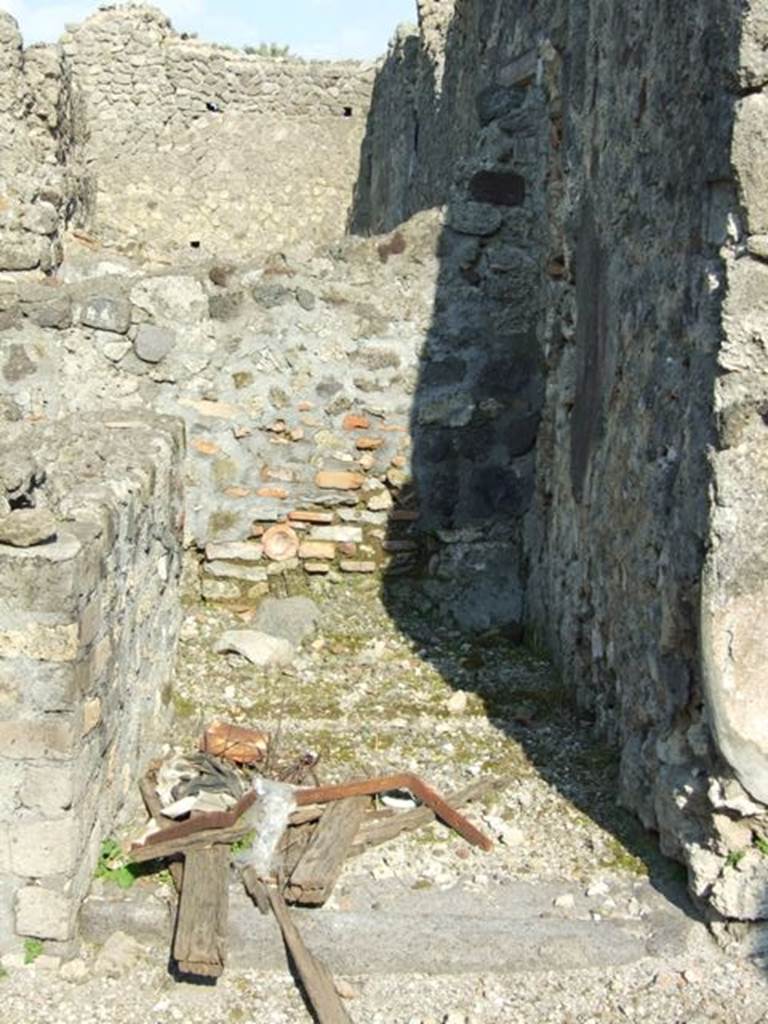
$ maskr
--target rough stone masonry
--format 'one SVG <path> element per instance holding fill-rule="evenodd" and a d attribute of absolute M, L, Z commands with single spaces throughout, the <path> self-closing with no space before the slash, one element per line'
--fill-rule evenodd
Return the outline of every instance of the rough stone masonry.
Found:
<path fill-rule="evenodd" d="M 420 0 L 418 29 L 401 28 L 378 65 L 272 61 L 178 37 L 158 10 L 140 7 L 107 8 L 67 32 L 58 46 L 23 49 L 13 18 L 0 15 L 0 406 L 8 448 L 28 453 L 27 492 L 7 486 L 9 513 L 48 509 L 64 533 L 76 525 L 77 478 L 101 473 L 101 530 L 85 546 L 102 552 L 100 585 L 113 591 L 99 606 L 114 632 L 110 667 L 92 668 L 94 634 L 82 630 L 87 596 L 46 588 L 47 608 L 11 588 L 0 635 L 6 727 L 22 738 L 54 725 L 67 737 L 0 751 L 9 780 L 2 863 L 7 909 L 16 890 L 17 930 L 41 936 L 69 937 L 94 837 L 145 750 L 142 717 L 169 677 L 174 638 L 174 584 L 181 543 L 197 554 L 205 599 L 242 602 L 310 573 L 414 573 L 414 585 L 468 628 L 513 630 L 549 650 L 582 706 L 622 753 L 621 798 L 689 869 L 691 890 L 717 921 L 768 921 L 767 542 L 768 451 L 765 106 L 768 6 L 764 0 L 645 4 Z M 95 749 L 117 751 L 65 806 L 27 805 L 27 774 L 50 762 L 76 772 Z M 73 829 L 71 866 L 50 879 L 15 850 L 49 817 Z M 2 544 L 2 559 L 31 573 L 53 572 L 58 539 L 25 548 Z M 137 454 L 161 447 L 166 462 L 135 491 L 124 491 L 129 432 Z M 27 680 L 65 674 L 86 663 L 62 707 L 39 704 Z M 169 662 L 152 666 L 142 636 L 148 607 L 164 609 Z M 60 917 L 29 917 L 42 888 L 60 894 Z M 133 753 L 108 745 L 124 715 Z M 80 443 L 91 429 L 100 435 L 87 459 Z"/>

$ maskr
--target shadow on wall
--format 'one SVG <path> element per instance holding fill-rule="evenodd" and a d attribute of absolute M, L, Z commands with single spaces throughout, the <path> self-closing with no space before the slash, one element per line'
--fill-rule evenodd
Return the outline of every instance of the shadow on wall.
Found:
<path fill-rule="evenodd" d="M 739 16 L 714 0 L 685 15 L 673 0 L 631 8 L 601 0 L 579 5 L 553 0 L 512 10 L 504 0 L 457 0 L 440 67 L 425 35 L 398 38 L 377 78 L 349 227 L 359 235 L 388 231 L 419 210 L 445 204 L 438 286 L 411 414 L 412 484 L 401 493 L 390 523 L 389 549 L 407 551 L 414 530 L 430 552 L 419 586 L 392 569 L 384 585 L 389 611 L 457 688 L 475 690 L 490 713 L 523 746 L 541 774 L 646 862 L 659 882 L 670 875 L 638 822 L 615 807 L 615 791 L 649 831 L 660 834 L 662 852 L 689 863 L 696 844 L 713 849 L 712 808 L 699 801 L 711 777 L 723 773 L 705 722 L 698 656 L 698 593 L 709 528 L 707 447 L 715 444 L 713 402 L 721 328 L 721 292 L 705 283 L 723 275 L 724 213 L 734 196 L 730 158 Z M 496 691 L 481 663 L 472 669 L 450 654 L 450 625 L 551 651 L 570 699 L 573 729 L 596 729 L 620 754 L 613 791 L 585 796 L 566 760 L 509 718 L 520 695 Z M 697 798 L 683 807 L 677 797 L 692 786 Z M 692 885 L 700 896 L 709 895 L 697 875 Z"/>

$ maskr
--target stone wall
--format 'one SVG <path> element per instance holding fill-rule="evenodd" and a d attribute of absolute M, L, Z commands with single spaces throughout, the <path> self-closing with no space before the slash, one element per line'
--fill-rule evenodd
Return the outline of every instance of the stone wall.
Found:
<path fill-rule="evenodd" d="M 179 592 L 181 517 L 178 457 L 182 439 L 178 425 L 147 415 L 80 416 L 35 426 L 4 424 L 0 478 L 0 666 L 0 947 L 19 935 L 63 941 L 74 936 L 78 906 L 90 886 L 101 840 L 112 833 L 119 813 L 164 724 L 180 613 Z M 16 520 L 32 507 L 45 528 L 34 535 Z"/>
<path fill-rule="evenodd" d="M 223 253 L 238 259 L 264 248 L 299 242 L 312 243 L 336 237 L 350 205 L 374 70 L 372 64 L 307 62 L 296 59 L 265 59 L 231 48 L 207 45 L 175 33 L 166 17 L 151 7 L 118 7 L 101 10 L 63 36 L 59 47 L 62 66 L 60 157 L 66 171 L 69 205 L 67 221 L 110 246 L 141 258 L 188 257 L 191 249 L 207 256 Z"/>
<path fill-rule="evenodd" d="M 303 260 L 287 250 L 253 263 L 178 267 L 171 272 L 147 274 L 125 264 L 122 271 L 84 246 L 80 263 L 71 262 L 48 284 L 18 281 L 6 287 L 6 332 L 0 331 L 0 400 L 11 417 L 49 419 L 100 409 L 147 409 L 176 417 L 186 423 L 185 542 L 209 554 L 202 591 L 209 598 L 232 599 L 263 591 L 271 574 L 304 565 L 309 572 L 370 571 L 388 563 L 399 570 L 412 561 L 413 547 L 404 535 L 414 517 L 408 491 L 411 446 L 409 414 L 435 287 L 440 216 L 426 212 L 402 227 L 396 238 L 344 240 Z M 307 542 L 277 565 L 262 556 L 260 544 L 224 549 L 221 544 L 248 542 L 279 521 L 309 509 L 318 521 L 292 519 L 295 538 Z M 392 514 L 400 514 L 397 527 L 387 526 Z"/>
<path fill-rule="evenodd" d="M 439 559 L 444 593 L 465 621 L 522 623 L 531 641 L 550 649 L 583 708 L 621 751 L 621 798 L 661 837 L 662 849 L 688 863 L 692 891 L 717 914 L 750 920 L 767 918 L 768 861 L 760 851 L 768 822 L 763 805 L 767 751 L 759 666 L 764 664 L 765 413 L 762 119 L 763 5 L 708 3 L 687 11 L 665 3 L 637 10 L 607 3 L 506 5 L 490 0 L 459 0 L 435 43 L 435 3 L 420 4 L 421 32 L 398 37 L 377 80 L 352 225 L 359 232 L 393 227 L 419 207 L 448 204 L 429 350 L 440 353 L 440 370 L 424 361 L 412 413 L 414 485 L 447 544 Z"/>
<path fill-rule="evenodd" d="M 51 270 L 60 260 L 59 225 L 62 200 L 61 173 L 57 157 L 59 128 L 60 66 L 58 55 L 52 47 L 34 47 L 23 52 L 21 39 L 14 19 L 0 11 L 0 270 L 22 271 L 36 269 Z"/>

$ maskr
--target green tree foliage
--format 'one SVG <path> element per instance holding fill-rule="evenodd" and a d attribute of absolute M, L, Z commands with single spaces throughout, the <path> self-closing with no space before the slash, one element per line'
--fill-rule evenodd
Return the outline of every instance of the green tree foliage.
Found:
<path fill-rule="evenodd" d="M 256 46 L 244 46 L 245 53 L 270 58 L 283 58 L 291 56 L 289 45 L 281 45 L 274 42 L 269 43 L 261 42 Z"/>

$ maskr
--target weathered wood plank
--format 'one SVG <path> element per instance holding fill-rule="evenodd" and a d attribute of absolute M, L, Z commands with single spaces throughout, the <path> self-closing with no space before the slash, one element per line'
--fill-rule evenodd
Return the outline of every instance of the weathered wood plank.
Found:
<path fill-rule="evenodd" d="M 317 824 L 305 851 L 291 873 L 286 893 L 288 900 L 307 904 L 321 905 L 327 900 L 336 882 L 349 849 L 355 838 L 370 801 L 365 797 L 354 797 L 342 800 L 329 806 Z"/>
<path fill-rule="evenodd" d="M 230 850 L 227 845 L 217 845 L 210 848 L 189 853 L 185 858 L 184 879 L 177 917 L 173 948 L 173 955 L 181 973 L 212 977 L 217 977 L 222 974 L 226 957 L 228 910 L 228 893 Z"/>
<path fill-rule="evenodd" d="M 158 826 L 162 825 L 161 803 L 155 789 L 154 772 L 149 772 L 140 782 L 140 791 L 148 813 Z M 168 866 L 176 892 L 180 893 L 183 882 L 183 863 L 177 860 L 171 862 Z M 163 855 L 156 854 L 145 859 L 151 860 Z M 172 853 L 177 851 L 168 851 Z"/>
<path fill-rule="evenodd" d="M 312 1006 L 319 1024 L 353 1024 L 343 1005 L 335 987 L 332 975 L 323 962 L 317 958 L 308 950 L 281 894 L 275 887 L 267 886 L 267 893 L 271 907 L 281 929 L 289 955 L 307 997 Z"/>

